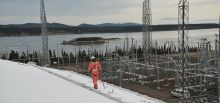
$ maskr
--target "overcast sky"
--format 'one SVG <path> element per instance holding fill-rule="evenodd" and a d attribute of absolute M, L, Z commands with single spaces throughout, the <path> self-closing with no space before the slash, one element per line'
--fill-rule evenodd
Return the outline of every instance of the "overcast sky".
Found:
<path fill-rule="evenodd" d="M 105 23 L 123 23 L 127 22 L 142 23 L 142 4 L 143 0 L 45 0 L 45 5 L 48 22 L 52 22 L 61 23 L 72 25 L 78 25 L 82 23 L 96 24 Z M 11 24 L 32 23 L 40 23 L 40 0 L 0 0 L 0 24 Z M 220 12 L 220 0 L 190 0 L 190 23 L 218 23 L 218 20 Z M 177 24 L 177 9 L 178 11 L 177 5 L 179 0 L 151 0 L 153 20 L 153 24 Z"/>

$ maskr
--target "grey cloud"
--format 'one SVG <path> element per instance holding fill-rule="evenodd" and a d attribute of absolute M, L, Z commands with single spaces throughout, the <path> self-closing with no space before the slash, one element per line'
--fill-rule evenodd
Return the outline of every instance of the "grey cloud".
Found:
<path fill-rule="evenodd" d="M 209 4 L 216 4 L 220 3 L 220 0 L 193 0 L 189 2 L 191 3 L 199 5 L 204 4 L 206 5 Z"/>
<path fill-rule="evenodd" d="M 86 19 L 86 22 L 91 22 L 93 23 L 121 21 L 122 22 L 136 22 L 141 21 L 142 11 L 142 0 L 45 0 L 46 11 L 49 22 L 51 16 L 53 22 L 59 21 L 62 23 L 70 23 L 66 20 L 61 20 L 68 17 L 72 24 L 77 23 Z M 0 0 L 0 23 L 4 23 L 8 22 L 8 23 L 19 22 L 35 22 L 38 20 L 40 12 L 40 0 Z M 177 15 L 177 8 L 178 0 L 152 0 L 152 5 L 153 21 L 158 22 L 168 22 L 168 21 L 176 23 L 175 19 L 175 15 Z M 220 3 L 220 0 L 190 0 L 190 6 L 200 6 L 206 4 L 210 6 L 214 5 L 218 8 L 220 8 L 215 5 Z M 204 7 L 200 10 L 209 8 L 204 6 L 202 6 Z M 189 13 L 198 13 L 193 11 Z M 30 19 L 34 17 L 36 19 Z M 194 18 L 197 19 L 202 19 L 200 18 Z M 197 14 L 202 15 L 203 14 Z M 76 18 L 73 17 L 78 17 Z M 211 19 L 213 18 L 208 18 Z"/>
<path fill-rule="evenodd" d="M 167 18 L 161 18 L 161 20 L 177 20 L 179 18 L 175 17 L 171 17 Z"/>
<path fill-rule="evenodd" d="M 220 18 L 215 18 L 213 19 L 204 19 L 196 20 L 194 19 L 190 22 L 195 23 L 218 23 L 219 19 Z"/>
<path fill-rule="evenodd" d="M 112 14 L 121 13 L 124 9 L 132 7 L 137 5 L 134 4 L 129 1 L 134 1 L 132 0 L 45 0 L 46 12 L 47 12 L 52 15 L 85 15 L 83 16 L 99 15 Z M 29 15 L 39 15 L 37 14 L 39 11 L 39 0 L 21 0 L 17 1 L 7 0 L 0 0 L 1 4 L 0 5 L 0 11 L 2 11 L 0 15 L 24 15 L 22 14 Z"/>
<path fill-rule="evenodd" d="M 130 3 L 128 2 L 132 0 L 127 0 L 127 2 L 123 2 L 126 0 L 118 1 L 120 0 L 64 0 L 67 2 L 61 2 L 61 0 L 55 0 L 56 4 L 50 3 L 49 0 L 46 2 L 48 6 L 48 12 L 51 12 L 52 15 L 56 15 L 58 14 L 57 11 L 59 11 L 59 16 L 60 14 L 75 15 L 91 16 L 94 15 L 107 15 L 120 13 L 125 9 L 134 6 L 133 4 L 128 4 Z M 55 9 L 57 10 L 52 10 Z"/>

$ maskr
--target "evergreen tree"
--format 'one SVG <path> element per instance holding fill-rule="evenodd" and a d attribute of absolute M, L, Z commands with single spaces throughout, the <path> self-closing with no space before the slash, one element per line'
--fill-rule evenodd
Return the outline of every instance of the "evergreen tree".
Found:
<path fill-rule="evenodd" d="M 27 62 L 27 58 L 25 57 L 27 57 L 25 53 L 26 52 L 22 52 L 22 53 L 20 57 L 20 62 Z"/>

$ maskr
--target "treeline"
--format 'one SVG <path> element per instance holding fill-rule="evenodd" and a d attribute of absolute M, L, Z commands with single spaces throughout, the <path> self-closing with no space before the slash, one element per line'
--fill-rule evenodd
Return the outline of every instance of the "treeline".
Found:
<path fill-rule="evenodd" d="M 141 25 L 131 26 L 98 26 L 94 25 L 84 26 L 72 26 L 57 24 L 49 24 L 52 25 L 48 27 L 49 34 L 74 34 L 93 33 L 119 33 L 126 32 L 140 32 L 142 31 L 142 27 Z M 23 25 L 0 25 L 0 37 L 3 36 L 27 36 L 40 35 L 41 31 L 40 25 L 38 24 L 30 24 L 25 26 Z M 152 28 L 153 31 L 163 31 L 174 30 L 178 30 L 178 26 L 176 25 L 153 25 Z M 218 24 L 190 24 L 189 27 L 189 29 L 205 29 L 214 28 L 218 28 Z"/>
<path fill-rule="evenodd" d="M 8 36 L 6 37 L 17 36 L 37 36 L 41 34 L 41 29 L 40 27 L 22 28 L 24 27 L 20 28 L 14 27 L 1 28 L 0 26 L 0 37 L 4 37 Z M 52 34 L 59 34 L 63 33 L 61 34 L 68 33 L 72 33 L 71 30 L 72 29 L 64 28 L 48 28 L 49 34 L 49 35 Z"/>
<path fill-rule="evenodd" d="M 74 63 L 77 61 L 78 62 L 87 62 L 91 59 L 90 58 L 92 55 L 99 59 L 100 61 L 104 61 L 106 56 L 107 55 L 103 52 L 105 51 L 98 51 L 94 50 L 92 53 L 88 51 L 86 52 L 85 50 L 79 51 L 76 53 L 71 52 L 67 52 L 63 50 L 61 50 L 61 54 L 59 55 L 57 54 L 55 50 L 49 50 L 49 53 L 50 61 L 52 65 L 58 63 L 59 61 L 59 64 Z M 41 56 L 40 51 L 35 51 L 30 53 L 26 52 L 19 53 L 19 52 L 12 50 L 11 51 L 8 56 L 7 54 L 1 56 L 2 59 L 9 59 L 9 60 L 21 62 L 26 63 L 30 61 L 32 61 L 40 65 L 41 61 L 40 60 Z M 136 54 L 138 55 L 138 59 L 142 59 L 143 57 L 143 50 L 140 45 L 138 48 L 130 48 L 130 50 L 128 51 L 123 50 L 125 49 L 117 48 L 116 46 L 115 50 L 112 51 L 112 53 L 117 54 L 120 56 L 124 56 L 127 55 L 131 57 L 132 57 L 132 55 Z M 154 48 L 152 48 L 152 54 L 156 54 L 156 51 L 158 55 L 164 54 L 168 54 L 177 53 L 177 49 L 176 47 L 172 47 L 171 49 L 171 46 L 163 45 L 164 46 L 159 46 L 158 49 Z M 197 47 L 190 47 L 188 51 L 191 52 L 197 52 Z"/>

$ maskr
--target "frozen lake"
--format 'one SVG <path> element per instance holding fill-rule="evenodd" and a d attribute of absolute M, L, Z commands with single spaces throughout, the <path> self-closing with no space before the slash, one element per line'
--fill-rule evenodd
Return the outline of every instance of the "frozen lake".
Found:
<path fill-rule="evenodd" d="M 74 52 L 79 50 L 91 50 L 92 48 L 98 50 L 106 50 L 106 46 L 109 49 L 114 49 L 116 46 L 120 48 L 123 48 L 125 39 L 126 37 L 130 38 L 130 43 L 128 44 L 131 44 L 131 38 L 134 38 L 134 43 L 138 42 L 137 43 L 138 45 L 142 45 L 142 32 L 132 32 L 130 33 L 107 33 L 87 34 L 74 34 L 56 35 L 52 35 L 48 37 L 49 41 L 49 49 L 58 51 L 57 50 L 57 46 L 60 53 L 62 49 L 68 52 Z M 11 50 L 15 50 L 19 52 L 30 50 L 28 51 L 41 51 L 42 46 L 41 45 L 41 36 L 27 36 L 25 37 L 0 37 L 0 53 L 5 53 L 10 51 Z M 79 46 L 71 45 L 65 45 L 59 44 L 65 41 L 71 40 L 77 38 L 78 38 L 81 37 L 93 37 L 114 38 L 120 38 L 120 40 L 113 40 L 108 43 L 96 45 L 83 45 Z M 192 46 L 197 46 L 198 41 L 203 38 L 207 38 L 209 40 L 213 43 L 214 43 L 215 35 L 213 34 L 218 34 L 218 29 L 200 29 L 196 30 L 190 30 L 189 33 L 189 45 Z M 164 43 L 166 41 L 174 41 L 175 44 L 177 41 L 178 35 L 178 31 L 157 31 L 152 33 L 153 42 L 158 41 L 159 45 Z"/>

